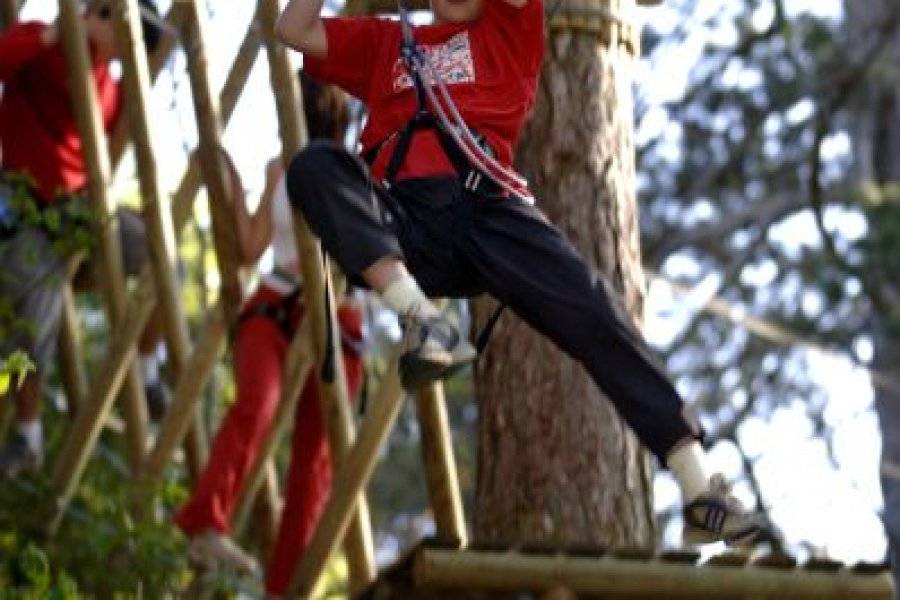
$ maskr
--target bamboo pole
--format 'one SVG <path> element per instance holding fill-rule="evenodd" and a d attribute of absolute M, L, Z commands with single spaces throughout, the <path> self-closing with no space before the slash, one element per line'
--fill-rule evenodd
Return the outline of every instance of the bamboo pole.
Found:
<path fill-rule="evenodd" d="M 134 317 L 120 321 L 114 329 L 106 359 L 99 372 L 94 388 L 102 393 L 90 395 L 88 402 L 80 409 L 65 441 L 57 456 L 53 474 L 53 484 L 57 494 L 56 512 L 50 523 L 49 532 L 51 536 L 55 534 L 66 512 L 105 422 L 106 422 L 118 389 L 126 375 L 126 370 L 136 354 L 136 341 L 153 309 L 154 290 L 148 276 L 145 285 L 139 286 L 130 298 L 127 313 Z"/>
<path fill-rule="evenodd" d="M 13 24 L 18 20 L 18 0 L 0 0 L 0 31 Z"/>
<path fill-rule="evenodd" d="M 434 515 L 437 535 L 441 540 L 464 546 L 468 543 L 462 500 L 459 488 L 458 477 L 443 389 L 441 383 L 435 383 L 421 389 L 417 395 L 417 410 L 421 434 L 421 446 L 431 507 Z"/>
<path fill-rule="evenodd" d="M 361 492 L 370 479 L 378 459 L 380 449 L 390 433 L 402 406 L 405 395 L 401 387 L 396 356 L 391 360 L 378 394 L 370 408 L 370 413 L 362 423 L 356 442 L 343 462 L 341 470 L 336 472 L 329 501 L 311 541 L 293 574 L 286 598 L 309 597 L 329 558 L 337 547 L 349 525 L 354 505 Z"/>
<path fill-rule="evenodd" d="M 243 284 L 239 273 L 240 269 L 239 249 L 233 211 L 231 207 L 232 198 L 231 184 L 221 151 L 221 124 L 218 98 L 213 93 L 207 68 L 203 16 L 195 0 L 188 0 L 180 4 L 182 41 L 185 50 L 199 138 L 198 148 L 200 165 L 209 200 L 214 242 L 221 281 L 220 291 L 222 304 L 228 319 L 238 314 L 243 300 Z"/>
<path fill-rule="evenodd" d="M 58 347 L 60 376 L 66 393 L 67 404 L 70 417 L 74 417 L 85 402 L 88 391 L 88 381 L 81 353 L 81 338 L 74 296 L 71 285 L 67 282 L 63 287 L 63 300 Z"/>
<path fill-rule="evenodd" d="M 82 142 L 85 161 L 88 171 L 88 193 L 96 214 L 101 218 L 103 225 L 98 232 L 98 248 L 100 276 L 108 319 L 115 326 L 124 317 L 126 302 L 124 272 L 122 266 L 114 204 L 107 192 L 110 175 L 110 165 L 102 119 L 99 110 L 92 72 L 85 29 L 76 0 L 59 0 L 61 34 L 70 78 L 73 106 Z M 126 438 L 130 465 L 133 473 L 138 473 L 145 453 L 147 422 L 147 411 L 140 372 L 133 360 L 126 377 L 126 385 L 122 398 L 126 422 Z"/>
<path fill-rule="evenodd" d="M 277 469 L 274 460 L 269 459 L 265 464 L 261 486 L 253 506 L 254 527 L 253 532 L 259 547 L 259 557 L 267 564 L 277 542 L 283 503 L 279 489 Z"/>
<path fill-rule="evenodd" d="M 180 286 L 176 277 L 177 249 L 168 196 L 163 190 L 159 176 L 150 126 L 149 101 L 151 87 L 147 53 L 143 42 L 141 19 L 137 0 L 119 0 L 113 18 L 116 42 L 123 65 L 123 79 L 127 100 L 128 114 L 135 151 L 150 261 L 153 273 L 157 300 L 160 304 L 168 354 L 168 364 L 174 380 L 178 381 L 185 373 L 184 369 L 191 352 L 187 323 L 180 299 Z M 190 470 L 195 476 L 204 460 L 205 448 L 200 420 L 195 420 L 195 425 L 186 447 Z"/>
<path fill-rule="evenodd" d="M 136 490 L 140 493 L 150 493 L 153 484 L 158 481 L 176 449 L 181 443 L 187 433 L 192 421 L 197 417 L 197 401 L 218 356 L 225 338 L 226 328 L 226 317 L 220 301 L 209 314 L 193 353 L 184 370 L 185 375 L 179 379 L 174 394 L 174 398 L 161 425 L 157 440 L 147 459 L 141 484 Z"/>
<path fill-rule="evenodd" d="M 836 573 L 820 573 L 803 571 L 721 566 L 709 567 L 618 559 L 611 557 L 593 558 L 554 556 L 537 556 L 507 553 L 475 552 L 422 548 L 415 558 L 413 572 L 416 585 L 424 588 L 473 591 L 478 590 L 517 592 L 546 590 L 562 586 L 578 594 L 610 596 L 618 598 L 671 598 L 704 599 L 767 598 L 782 600 L 790 598 L 887 600 L 891 598 L 891 583 L 888 575 L 862 575 L 843 570 Z"/>
<path fill-rule="evenodd" d="M 168 197 L 164 192 L 160 181 L 149 120 L 150 76 L 142 34 L 138 0 L 119 0 L 113 18 L 117 45 L 123 65 L 123 78 L 132 133 L 134 139 L 142 201 L 143 215 L 147 231 L 147 240 L 158 300 L 162 307 L 170 369 L 176 381 L 182 376 L 191 351 L 187 323 L 182 307 L 176 273 L 177 250 Z"/>
<path fill-rule="evenodd" d="M 249 515 L 258 491 L 264 479 L 266 466 L 271 460 L 280 443 L 285 437 L 295 419 L 296 410 L 303 387 L 314 365 L 309 319 L 304 319 L 293 339 L 285 358 L 285 375 L 279 400 L 278 408 L 272 426 L 264 439 L 257 457 L 240 490 L 240 498 L 234 512 L 233 529 L 238 537 L 247 524 Z"/>
<path fill-rule="evenodd" d="M 88 404 L 69 433 L 54 467 L 54 484 L 58 491 L 57 514 L 53 521 L 57 526 L 67 509 L 96 441 L 93 429 L 95 423 L 101 424 L 107 420 L 112 401 L 120 389 L 125 367 L 134 358 L 133 348 L 142 330 L 153 311 L 156 303 L 156 297 L 150 265 L 145 265 L 129 298 L 124 327 L 114 328 L 105 360 L 98 371 L 99 375 L 88 397 Z M 224 117 L 229 119 L 259 51 L 259 35 L 255 27 L 251 27 L 233 64 L 222 91 L 222 104 L 225 108 Z M 200 186 L 199 169 L 189 167 L 174 196 L 172 212 L 176 230 L 181 231 L 190 217 L 193 203 Z M 216 333 L 224 334 L 224 326 L 218 331 L 218 324 L 213 321 L 199 339 L 214 338 Z M 196 372 L 188 368 L 198 382 L 205 382 L 210 371 Z M 195 350 L 195 356 L 204 347 L 202 342 Z M 175 402 L 179 398 L 176 387 Z"/>
<path fill-rule="evenodd" d="M 225 313 L 220 328 L 216 320 L 210 321 L 203 335 L 209 348 L 218 348 L 224 338 L 225 326 L 238 312 L 242 299 L 242 286 L 239 279 L 233 214 L 229 208 L 230 184 L 220 155 L 221 135 L 217 105 L 218 99 L 212 95 L 206 68 L 200 12 L 192 1 L 175 6 L 180 13 L 177 20 L 181 26 L 183 42 L 186 51 L 195 111 L 199 127 L 200 141 L 197 153 L 210 199 L 216 250 L 223 282 L 220 303 Z M 152 451 L 150 469 L 138 490 L 140 494 L 152 489 L 151 483 L 160 477 L 175 448 L 187 432 L 187 423 L 179 419 L 196 419 L 198 394 L 202 388 L 182 381 L 184 377 L 197 378 L 205 382 L 213 362 L 204 362 L 206 371 L 199 373 L 192 369 L 181 372 L 177 378 L 179 389 L 197 391 L 196 395 L 177 395 L 163 423 L 158 440 Z M 255 47 L 247 55 L 258 53 L 258 45 L 252 42 L 254 28 L 252 24 L 240 51 L 250 45 Z M 236 64 L 249 73 L 253 61 L 239 62 L 245 55 L 240 53 Z M 225 89 L 230 92 L 241 86 L 232 86 Z M 190 167 L 185 180 L 190 179 Z"/>
<path fill-rule="evenodd" d="M 111 162 L 114 174 L 119 165 L 130 140 L 130 129 L 127 118 L 120 118 L 113 129 L 109 142 Z M 149 59 L 151 78 L 155 82 L 158 75 L 169 58 L 177 45 L 177 39 L 165 31 L 156 49 Z M 166 17 L 166 23 L 171 26 L 177 27 L 178 10 L 171 10 Z"/>
<path fill-rule="evenodd" d="M 336 325 L 329 332 L 326 326 L 327 319 L 333 324 L 337 323 L 332 286 L 325 286 L 329 275 L 323 268 L 322 256 L 318 245 L 301 215 L 295 211 L 293 221 L 304 284 L 303 293 L 307 319 L 312 322 L 313 342 L 317 364 L 321 366 L 326 358 L 326 337 L 331 334 L 331 345 L 337 355 L 332 362 L 335 374 L 333 382 L 321 381 L 319 386 L 322 414 L 327 427 L 334 470 L 339 473 L 343 466 L 343 461 L 355 435 L 353 419 L 342 359 L 339 329 Z M 280 9 L 278 0 L 261 0 L 259 13 L 267 50 L 282 142 L 282 157 L 286 167 L 307 138 L 306 125 L 303 119 L 302 102 L 297 78 L 288 58 L 286 48 L 275 40 L 275 23 Z M 344 545 L 350 572 L 351 588 L 359 591 L 377 577 L 368 506 L 364 494 L 359 493 L 351 524 Z"/>

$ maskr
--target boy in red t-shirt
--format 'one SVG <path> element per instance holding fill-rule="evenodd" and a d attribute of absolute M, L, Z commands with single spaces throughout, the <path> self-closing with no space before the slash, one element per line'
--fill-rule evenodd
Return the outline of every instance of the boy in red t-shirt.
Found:
<path fill-rule="evenodd" d="M 88 176 L 69 92 L 69 75 L 57 26 L 38 22 L 17 23 L 0 34 L 0 196 L 0 344 L 0 360 L 16 349 L 25 350 L 38 367 L 11 396 L 17 407 L 17 427 L 10 439 L 0 450 L 0 476 L 13 476 L 40 466 L 43 434 L 39 417 L 41 385 L 55 349 L 62 305 L 62 286 L 68 260 L 67 252 L 60 248 L 72 243 L 71 232 L 77 227 L 88 227 L 79 196 L 86 186 Z M 91 52 L 91 69 L 104 125 L 109 132 L 120 114 L 121 100 L 119 85 L 108 69 L 116 54 L 110 0 L 89 1 L 83 17 Z M 125 272 L 136 273 L 148 258 L 143 222 L 138 214 L 122 210 L 118 218 Z M 150 411 L 157 419 L 165 408 L 167 394 L 157 373 L 156 336 L 148 333 L 141 345 L 141 357 Z M 145 47 L 151 52 L 162 34 L 153 0 L 140 0 Z M 18 205 L 25 198 L 31 206 L 26 209 Z"/>
<path fill-rule="evenodd" d="M 488 292 L 581 363 L 645 444 L 676 475 L 685 501 L 686 536 L 689 541 L 747 543 L 758 536 L 762 525 L 733 498 L 721 474 L 709 474 L 697 427 L 684 418 L 682 399 L 650 357 L 650 349 L 619 309 L 606 281 L 591 270 L 575 250 L 532 204 L 525 201 L 526 191 L 509 192 L 500 171 L 511 172 L 513 151 L 534 98 L 543 54 L 543 7 L 540 0 L 431 0 L 435 24 L 414 28 L 414 47 L 399 22 L 374 18 L 320 18 L 322 0 L 290 0 L 276 26 L 283 42 L 303 53 L 306 72 L 325 82 L 337 84 L 366 103 L 371 112 L 360 142 L 369 166 L 332 143 L 314 142 L 296 156 L 288 171 L 288 192 L 324 245 L 349 276 L 365 281 L 400 315 L 405 327 L 401 374 L 405 386 L 413 388 L 450 373 L 474 358 L 475 352 L 455 326 L 439 313 L 427 296 L 465 297 Z M 453 113 L 449 104 L 429 97 L 430 76 L 443 83 L 466 125 L 483 141 L 481 155 L 464 151 L 458 127 L 450 127 L 434 114 Z M 422 63 L 429 65 L 429 80 L 420 77 Z"/>

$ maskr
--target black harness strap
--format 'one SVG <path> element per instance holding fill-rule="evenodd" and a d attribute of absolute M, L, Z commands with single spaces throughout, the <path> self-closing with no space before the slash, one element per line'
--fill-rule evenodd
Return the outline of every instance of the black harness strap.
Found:
<path fill-rule="evenodd" d="M 267 318 L 273 321 L 287 339 L 293 338 L 294 330 L 292 319 L 293 311 L 300 298 L 301 293 L 301 289 L 298 285 L 293 291 L 274 302 L 268 302 L 260 303 L 243 311 L 239 317 L 237 323 L 241 324 L 250 319 L 257 317 Z"/>
<path fill-rule="evenodd" d="M 385 144 L 396 135 L 397 140 L 385 171 L 385 186 L 388 190 L 395 184 L 396 178 L 405 162 L 415 134 L 424 129 L 430 129 L 435 131 L 442 149 L 456 172 L 460 182 L 466 190 L 476 195 L 489 196 L 500 193 L 500 187 L 473 166 L 445 127 L 428 107 L 424 81 L 420 72 L 414 66 L 414 57 L 421 52 L 414 38 L 408 14 L 401 4 L 399 8 L 403 33 L 400 53 L 415 87 L 416 97 L 416 113 L 403 127 L 399 132 L 381 141 L 363 154 L 363 158 L 370 166 L 374 163 Z M 496 325 L 506 306 L 500 302 L 477 337 L 476 347 L 479 354 L 483 352 Z M 484 136 L 474 132 L 480 148 L 490 156 L 495 156 Z M 388 196 L 396 205 L 396 201 L 389 192 Z"/>

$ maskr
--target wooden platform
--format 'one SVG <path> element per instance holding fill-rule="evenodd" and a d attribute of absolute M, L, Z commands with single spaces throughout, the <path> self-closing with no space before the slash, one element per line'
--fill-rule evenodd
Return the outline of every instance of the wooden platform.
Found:
<path fill-rule="evenodd" d="M 892 584 L 887 565 L 866 563 L 849 566 L 833 560 L 815 559 L 800 564 L 791 556 L 770 554 L 757 556 L 733 552 L 718 555 L 701 564 L 699 553 L 691 551 L 667 551 L 660 553 L 638 548 L 607 548 L 574 547 L 570 548 L 528 547 L 510 548 L 479 546 L 459 549 L 432 542 L 423 542 L 390 568 L 383 570 L 378 580 L 358 597 L 373 600 L 418 598 L 427 599 L 462 598 L 594 598 L 779 599 L 789 598 L 891 600 Z"/>

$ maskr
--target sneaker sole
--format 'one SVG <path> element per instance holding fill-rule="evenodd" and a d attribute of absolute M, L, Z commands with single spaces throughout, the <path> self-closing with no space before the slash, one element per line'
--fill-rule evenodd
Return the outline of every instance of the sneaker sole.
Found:
<path fill-rule="evenodd" d="M 398 368 L 403 387 L 409 389 L 417 389 L 428 384 L 451 377 L 460 371 L 467 365 L 474 361 L 474 357 L 451 362 L 423 360 L 410 353 L 400 356 Z"/>
<path fill-rule="evenodd" d="M 757 528 L 737 537 L 729 538 L 724 535 L 695 528 L 684 528 L 682 537 L 685 544 L 692 545 L 702 545 L 720 542 L 724 542 L 731 547 L 738 547 L 750 545 L 762 534 L 762 528 Z"/>

